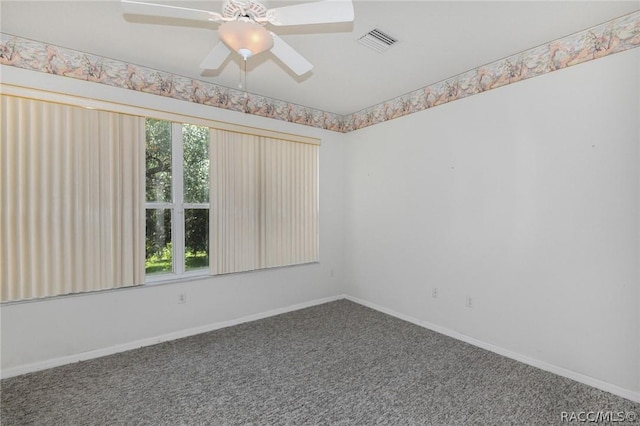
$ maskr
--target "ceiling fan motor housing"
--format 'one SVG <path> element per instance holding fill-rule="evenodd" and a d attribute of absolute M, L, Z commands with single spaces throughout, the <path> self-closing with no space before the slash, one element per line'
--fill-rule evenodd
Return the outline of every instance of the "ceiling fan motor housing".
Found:
<path fill-rule="evenodd" d="M 252 0 L 226 0 L 223 6 L 222 13 L 223 16 L 230 19 L 242 17 L 247 17 L 254 21 L 261 18 L 265 18 L 267 13 L 267 8 L 259 2 Z"/>

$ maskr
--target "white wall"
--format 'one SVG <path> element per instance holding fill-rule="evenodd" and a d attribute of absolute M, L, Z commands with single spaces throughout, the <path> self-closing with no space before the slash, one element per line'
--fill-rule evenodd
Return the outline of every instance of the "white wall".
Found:
<path fill-rule="evenodd" d="M 1 67 L 3 81 L 92 97 L 196 115 L 203 113 L 214 119 L 323 138 L 320 154 L 320 220 L 321 262 L 317 264 L 228 276 L 191 282 L 68 297 L 2 306 L 2 374 L 71 357 L 169 335 L 345 293 L 500 348 L 636 392 L 640 391 L 640 234 L 640 105 L 640 48 L 630 51 L 515 84 L 345 135 L 9 67 Z M 188 303 L 177 305 L 177 295 L 186 291 Z M 473 297 L 474 308 L 465 308 L 465 296 Z M 441 291 L 437 300 L 430 297 L 433 286 Z"/>
<path fill-rule="evenodd" d="M 515 353 L 636 392 L 640 389 L 640 293 L 639 288 L 640 140 L 640 48 L 477 95 L 346 135 L 346 293 L 385 308 Z M 474 308 L 465 307 L 465 297 L 472 297 Z M 435 286 L 441 292 L 436 300 L 430 294 Z"/>
<path fill-rule="evenodd" d="M 203 115 L 212 119 L 321 138 L 320 157 L 320 263 L 211 278 L 195 281 L 56 298 L 46 300 L 5 305 L 1 307 L 2 347 L 2 371 L 5 376 L 69 361 L 78 355 L 104 354 L 113 349 L 127 348 L 133 342 L 151 342 L 159 336 L 178 336 L 190 329 L 206 329 L 207 326 L 336 296 L 342 293 L 341 273 L 343 269 L 342 230 L 343 218 L 343 135 L 336 133 L 259 117 L 242 114 L 120 89 L 8 67 L 1 67 L 3 83 L 18 84 L 89 97 L 194 115 Z M 178 294 L 187 293 L 187 303 L 178 305 Z"/>

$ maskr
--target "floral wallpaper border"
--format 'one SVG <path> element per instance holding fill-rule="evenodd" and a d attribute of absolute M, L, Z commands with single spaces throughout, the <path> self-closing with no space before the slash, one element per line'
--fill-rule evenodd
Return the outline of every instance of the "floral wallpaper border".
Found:
<path fill-rule="evenodd" d="M 597 26 L 479 67 L 437 83 L 422 88 L 352 114 L 346 117 L 342 131 L 349 132 L 470 96 L 557 70 L 631 49 L 640 46 L 640 10 Z"/>
<path fill-rule="evenodd" d="M 611 21 L 488 64 L 348 115 L 335 114 L 218 85 L 119 61 L 6 34 L 0 32 L 0 64 L 99 83 L 250 114 L 346 133 L 520 81 L 640 46 L 640 10 Z"/>
<path fill-rule="evenodd" d="M 341 131 L 344 127 L 344 116 L 254 94 L 141 66 L 11 35 L 0 32 L 0 64 L 103 84 L 211 106 L 335 131 Z"/>

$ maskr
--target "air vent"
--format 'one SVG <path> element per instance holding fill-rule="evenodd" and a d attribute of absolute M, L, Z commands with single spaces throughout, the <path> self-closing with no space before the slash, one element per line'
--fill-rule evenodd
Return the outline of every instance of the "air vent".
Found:
<path fill-rule="evenodd" d="M 385 51 L 398 41 L 397 39 L 385 33 L 379 29 L 373 29 L 358 39 L 358 42 L 380 53 Z"/>

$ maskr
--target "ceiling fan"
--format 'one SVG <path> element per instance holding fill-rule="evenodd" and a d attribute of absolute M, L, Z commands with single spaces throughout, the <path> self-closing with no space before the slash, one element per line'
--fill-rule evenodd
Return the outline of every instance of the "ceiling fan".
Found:
<path fill-rule="evenodd" d="M 267 25 L 280 26 L 348 22 L 353 21 L 354 17 L 352 0 L 326 0 L 268 9 L 257 0 L 225 0 L 221 13 L 204 10 L 129 0 L 121 0 L 124 13 L 220 23 L 218 31 L 221 40 L 205 58 L 200 67 L 204 69 L 218 69 L 233 51 L 242 56 L 245 61 L 250 57 L 269 50 L 297 75 L 303 75 L 312 69 L 313 65 L 278 36 L 264 27 Z"/>

